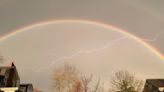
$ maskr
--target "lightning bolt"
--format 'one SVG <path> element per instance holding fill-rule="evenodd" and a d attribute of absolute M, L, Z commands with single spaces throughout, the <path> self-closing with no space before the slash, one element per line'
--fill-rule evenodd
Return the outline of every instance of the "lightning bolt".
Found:
<path fill-rule="evenodd" d="M 115 39 L 111 41 L 107 44 L 104 46 L 100 48 L 89 50 L 83 50 L 85 51 L 80 50 L 77 52 L 69 56 L 61 57 L 55 60 L 51 61 L 51 63 L 50 64 L 46 66 L 36 70 L 35 72 L 37 73 L 42 71 L 45 70 L 46 70 L 52 67 L 54 64 L 64 60 L 70 59 L 75 57 L 81 54 L 89 54 L 101 51 L 107 48 L 108 48 L 113 44 L 120 41 L 125 39 L 129 39 L 131 37 L 121 37 L 117 39 Z"/>
<path fill-rule="evenodd" d="M 46 66 L 43 67 L 36 70 L 35 72 L 38 73 L 44 70 L 46 70 L 50 68 L 56 63 L 61 62 L 61 61 L 73 58 L 81 54 L 89 54 L 101 51 L 107 48 L 108 48 L 113 44 L 121 41 L 127 39 L 131 39 L 131 37 L 126 37 L 128 36 L 124 37 L 126 36 L 122 37 L 112 40 L 107 44 L 104 46 L 100 48 L 89 50 L 83 50 L 85 51 L 80 50 L 77 52 L 76 52 L 73 54 L 69 56 L 67 56 L 61 57 L 52 61 L 51 62 L 51 63 Z M 147 39 L 141 38 L 142 40 L 147 41 L 156 41 L 164 32 L 159 32 L 158 34 L 153 37 L 153 39 Z"/>

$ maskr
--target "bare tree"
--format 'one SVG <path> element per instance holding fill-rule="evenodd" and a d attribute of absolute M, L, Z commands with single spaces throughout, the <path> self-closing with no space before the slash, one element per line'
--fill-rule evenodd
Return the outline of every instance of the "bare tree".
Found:
<path fill-rule="evenodd" d="M 111 85 L 110 92 L 141 92 L 143 85 L 143 81 L 138 79 L 132 74 L 131 74 L 127 71 L 119 71 L 115 73 L 114 76 L 111 76 Z"/>
<path fill-rule="evenodd" d="M 72 90 L 71 88 L 70 92 L 84 92 L 83 86 L 81 81 L 79 80 L 75 81 L 75 82 L 72 86 Z"/>
<path fill-rule="evenodd" d="M 93 80 L 93 76 L 92 75 L 88 76 L 90 77 L 83 75 L 82 74 L 81 79 L 83 86 L 83 91 L 86 92 L 103 92 L 104 90 L 103 85 L 101 84 L 103 84 L 100 80 L 99 78 L 96 82 Z"/>
<path fill-rule="evenodd" d="M 82 75 L 81 78 L 82 84 L 83 82 L 84 92 L 88 92 L 89 88 L 89 84 L 92 80 L 92 75 L 89 77 L 84 76 L 86 75 Z"/>
<path fill-rule="evenodd" d="M 97 92 L 100 86 L 100 79 L 99 79 L 96 84 L 93 90 L 93 92 Z"/>
<path fill-rule="evenodd" d="M 102 84 L 105 84 L 100 81 L 100 78 L 99 78 L 95 86 L 94 87 L 94 88 L 92 92 L 103 92 L 104 90 L 104 85 Z"/>
<path fill-rule="evenodd" d="M 88 76 L 86 76 L 82 74 L 81 73 L 81 77 L 80 78 L 79 73 L 75 67 L 75 66 L 69 64 L 65 64 L 64 66 L 59 67 L 56 69 L 55 69 L 53 77 L 53 88 L 54 88 L 56 92 L 102 92 L 102 88 L 100 86 L 101 84 L 99 79 L 97 82 L 93 82 L 92 77 L 92 75 Z"/>
<path fill-rule="evenodd" d="M 65 65 L 56 69 L 55 68 L 53 79 L 54 82 L 53 87 L 57 92 L 68 92 L 68 90 L 72 89 L 72 87 L 77 80 L 80 80 L 78 72 L 75 67 L 69 64 L 65 64 Z"/>

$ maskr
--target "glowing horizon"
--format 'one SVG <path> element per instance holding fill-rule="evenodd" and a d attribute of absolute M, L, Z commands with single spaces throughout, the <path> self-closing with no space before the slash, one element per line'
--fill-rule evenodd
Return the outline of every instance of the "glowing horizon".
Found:
<path fill-rule="evenodd" d="M 159 51 L 155 48 L 146 42 L 134 35 L 130 33 L 125 30 L 121 29 L 110 24 L 107 24 L 99 22 L 94 21 L 82 20 L 77 20 L 71 19 L 73 20 L 58 20 L 48 21 L 40 22 L 29 25 L 28 26 L 17 29 L 1 37 L 0 38 L 0 42 L 4 41 L 4 40 L 13 36 L 27 30 L 37 27 L 50 24 L 66 23 L 77 23 L 90 24 L 103 27 L 109 29 L 113 29 L 111 30 L 116 31 L 126 35 L 132 38 L 143 45 L 145 46 L 143 47 L 145 47 L 151 51 L 158 57 L 162 60 L 164 60 L 164 56 L 159 52 L 161 51 Z"/>

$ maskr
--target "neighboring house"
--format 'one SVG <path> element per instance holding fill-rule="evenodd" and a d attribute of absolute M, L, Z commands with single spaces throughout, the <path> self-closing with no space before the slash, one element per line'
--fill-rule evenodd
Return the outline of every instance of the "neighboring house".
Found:
<path fill-rule="evenodd" d="M 164 79 L 147 79 L 145 84 L 143 92 L 164 92 Z"/>
<path fill-rule="evenodd" d="M 33 85 L 31 84 L 20 84 L 20 79 L 15 65 L 14 64 L 13 62 L 11 66 L 1 67 L 0 68 L 0 89 L 7 88 L 14 88 L 14 87 L 18 88 L 18 92 L 34 92 Z"/>
<path fill-rule="evenodd" d="M 16 68 L 14 64 L 12 62 L 12 65 L 8 67 L 0 67 L 0 87 L 19 87 L 20 83 L 20 79 Z"/>
<path fill-rule="evenodd" d="M 32 84 L 21 84 L 19 90 L 19 92 L 33 92 L 34 90 Z"/>

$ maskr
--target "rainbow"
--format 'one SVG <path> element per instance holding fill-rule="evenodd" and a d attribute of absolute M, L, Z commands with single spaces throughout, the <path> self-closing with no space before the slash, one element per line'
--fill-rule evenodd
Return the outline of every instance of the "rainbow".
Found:
<path fill-rule="evenodd" d="M 77 23 L 90 24 L 105 27 L 103 28 L 111 29 L 115 31 L 119 32 L 128 36 L 134 39 L 145 46 L 147 48 L 150 50 L 158 57 L 162 60 L 164 60 L 164 56 L 155 48 L 150 45 L 141 39 L 134 35 L 130 33 L 125 30 L 121 29 L 110 24 L 107 24 L 93 21 L 83 20 L 76 20 L 73 19 L 69 20 L 59 20 L 49 21 L 41 22 L 29 25 L 30 26 L 20 28 L 20 29 L 15 30 L 10 33 L 7 34 L 1 37 L 0 38 L 0 42 L 1 42 L 10 37 L 24 31 L 31 29 L 35 27 L 37 27 L 50 24 L 54 23 L 52 24 L 63 23 Z"/>

